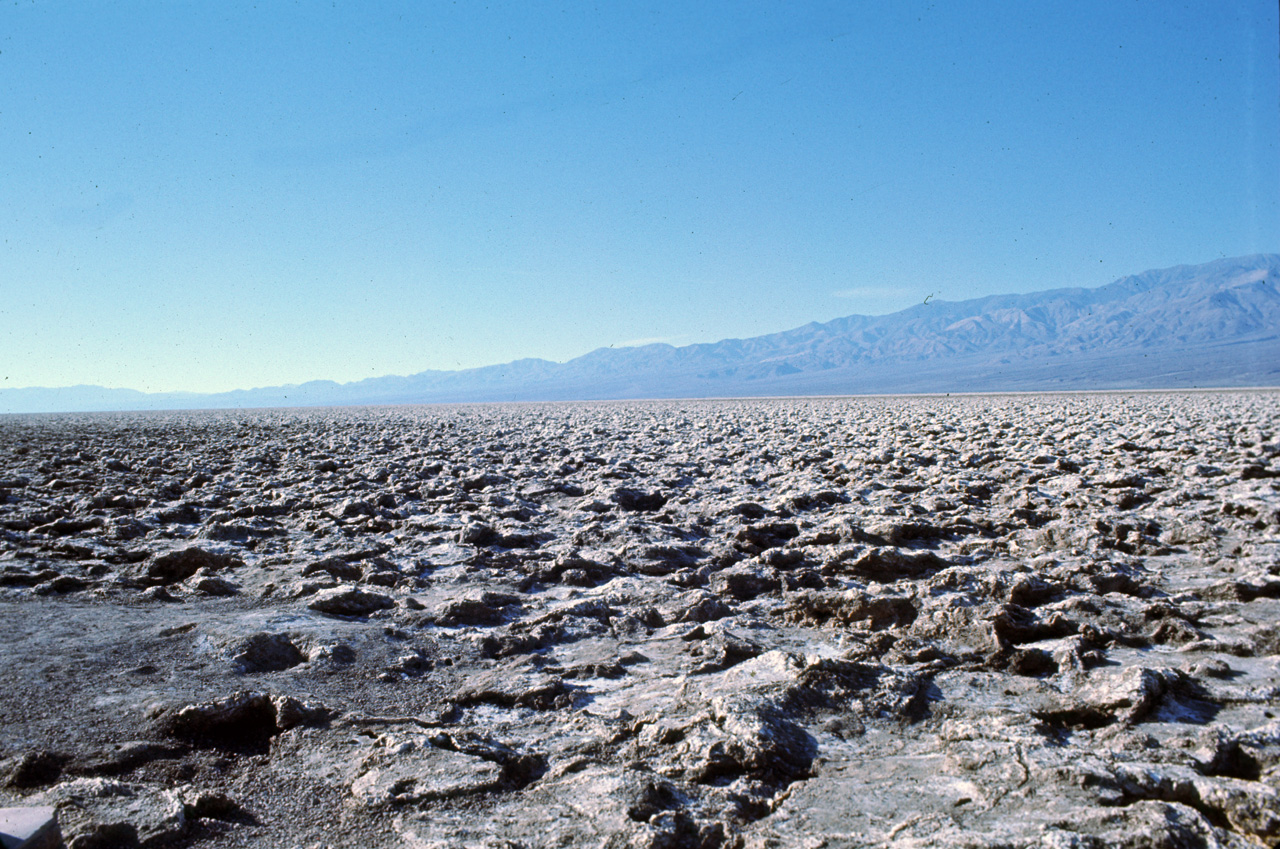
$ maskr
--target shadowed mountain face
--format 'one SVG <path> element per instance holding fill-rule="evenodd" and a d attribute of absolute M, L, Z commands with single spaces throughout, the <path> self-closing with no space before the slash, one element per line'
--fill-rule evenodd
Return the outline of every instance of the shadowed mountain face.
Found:
<path fill-rule="evenodd" d="M 1072 288 L 953 302 L 933 300 L 887 316 L 851 316 L 764 336 L 679 347 L 661 345 L 597 350 L 562 364 L 533 359 L 456 372 L 429 371 L 406 377 L 382 377 L 342 385 L 328 381 L 208 395 L 173 393 L 153 395 L 94 387 L 0 391 L 0 410 L 9 412 L 133 409 L 684 397 L 1196 387 L 1280 385 L 1280 255 L 1259 255 L 1145 272 L 1095 289 Z"/>

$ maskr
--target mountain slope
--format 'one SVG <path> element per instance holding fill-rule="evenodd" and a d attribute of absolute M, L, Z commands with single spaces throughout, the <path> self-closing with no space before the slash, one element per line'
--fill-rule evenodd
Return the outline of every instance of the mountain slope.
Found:
<path fill-rule="evenodd" d="M 625 349 L 602 348 L 562 364 L 533 359 L 455 372 L 428 371 L 405 377 L 381 377 L 343 385 L 328 381 L 208 395 L 177 393 L 157 395 L 93 388 L 0 390 L 0 411 L 272 406 L 801 394 L 832 394 L 1280 385 L 1280 255 L 1258 255 L 1144 272 L 1094 289 L 1072 288 L 954 302 L 932 300 L 884 317 L 855 315 L 758 337 L 678 347 L 657 344 Z"/>

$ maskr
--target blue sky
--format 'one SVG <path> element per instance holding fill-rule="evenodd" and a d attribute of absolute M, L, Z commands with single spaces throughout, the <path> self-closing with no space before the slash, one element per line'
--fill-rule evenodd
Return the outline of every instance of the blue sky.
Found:
<path fill-rule="evenodd" d="M 100 2 L 6 2 L 0 24 L 0 388 L 94 384 L 154 391 L 205 391 L 479 366 L 529 356 L 563 361 L 598 347 L 659 340 L 680 344 L 765 333 L 854 313 L 888 313 L 922 300 L 1103 283 L 1132 272 L 1280 248 L 1280 92 L 1275 2 L 944 2 L 639 4 Z"/>

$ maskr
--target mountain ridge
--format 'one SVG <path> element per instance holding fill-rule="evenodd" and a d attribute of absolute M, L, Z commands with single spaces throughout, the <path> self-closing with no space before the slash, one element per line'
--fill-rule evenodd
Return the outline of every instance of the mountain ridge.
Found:
<path fill-rule="evenodd" d="M 297 406 L 502 401 L 545 401 L 815 394 L 820 395 L 1071 389 L 1141 389 L 1280 384 L 1280 254 L 1260 254 L 1146 271 L 1095 288 L 1067 287 L 1028 293 L 995 294 L 962 301 L 930 300 L 885 316 L 850 315 L 759 336 L 680 346 L 659 343 L 627 348 L 599 348 L 563 363 L 534 358 L 458 371 L 425 371 L 410 375 L 377 377 L 344 384 L 326 381 L 217 393 L 150 393 L 98 387 L 0 389 L 0 412 L 20 412 Z"/>

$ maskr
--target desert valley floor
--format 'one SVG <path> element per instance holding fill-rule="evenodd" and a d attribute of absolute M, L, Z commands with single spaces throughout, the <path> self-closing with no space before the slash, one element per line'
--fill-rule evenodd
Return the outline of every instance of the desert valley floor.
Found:
<path fill-rule="evenodd" d="M 67 846 L 314 847 L 859 847 L 863 846 L 1242 847 L 1280 844 L 1280 391 L 1242 391 L 465 406 L 0 417 L 0 806 L 55 805 Z"/>

